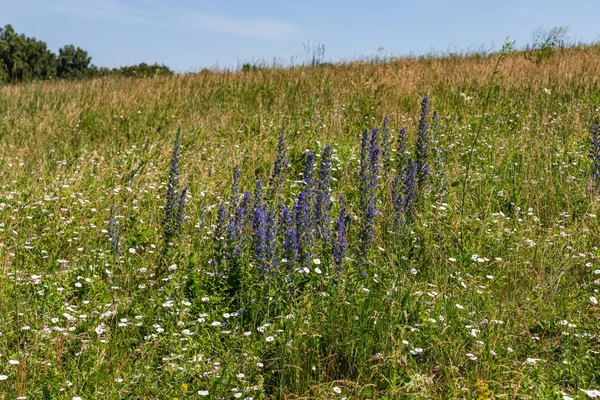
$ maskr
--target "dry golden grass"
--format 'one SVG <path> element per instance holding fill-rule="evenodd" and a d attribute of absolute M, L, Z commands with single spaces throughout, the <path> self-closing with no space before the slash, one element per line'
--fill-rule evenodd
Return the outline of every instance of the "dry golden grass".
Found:
<path fill-rule="evenodd" d="M 407 118 L 416 118 L 420 96 L 428 95 L 432 98 L 434 107 L 459 122 L 478 109 L 496 61 L 494 55 L 478 57 L 407 59 L 382 63 L 355 62 L 350 64 L 263 70 L 247 73 L 228 72 L 142 79 L 114 78 L 77 82 L 44 82 L 0 88 L 1 135 L 0 156 L 16 156 L 43 164 L 47 158 L 44 152 L 52 148 L 83 147 L 100 152 L 127 148 L 131 144 L 141 145 L 147 139 L 155 146 L 164 146 L 163 156 L 175 130 L 180 126 L 190 146 L 188 161 L 197 165 L 204 148 L 223 146 L 222 153 L 215 162 L 198 171 L 200 178 L 213 175 L 209 172 L 229 171 L 244 158 L 244 153 L 263 155 L 265 148 L 272 148 L 279 132 L 291 133 L 289 141 L 301 148 L 313 140 L 355 141 L 360 130 L 389 114 L 395 124 L 411 123 Z M 512 100 L 506 106 L 522 113 L 532 111 L 533 101 L 547 87 L 579 116 L 586 105 L 576 100 L 594 96 L 600 86 L 600 49 L 593 46 L 559 50 L 554 56 L 535 63 L 532 55 L 516 52 L 507 57 L 500 66 L 502 91 Z M 245 168 L 259 171 L 273 157 L 269 154 L 246 160 Z M 456 107 L 461 91 L 475 97 L 471 107 Z M 582 128 L 581 122 L 573 121 L 577 129 Z"/>

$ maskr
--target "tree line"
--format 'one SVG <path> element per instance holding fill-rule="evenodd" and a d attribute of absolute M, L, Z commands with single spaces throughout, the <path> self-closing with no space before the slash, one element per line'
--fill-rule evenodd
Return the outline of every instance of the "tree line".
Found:
<path fill-rule="evenodd" d="M 66 45 L 58 50 L 58 54 L 53 53 L 43 41 L 16 32 L 12 26 L 9 24 L 0 28 L 0 83 L 17 83 L 38 80 L 67 79 L 78 79 L 99 77 L 112 75 L 129 76 L 137 76 L 170 75 L 174 72 L 164 65 L 142 63 L 135 65 L 113 68 L 99 67 L 91 63 L 91 58 L 87 51 L 73 45 Z"/>

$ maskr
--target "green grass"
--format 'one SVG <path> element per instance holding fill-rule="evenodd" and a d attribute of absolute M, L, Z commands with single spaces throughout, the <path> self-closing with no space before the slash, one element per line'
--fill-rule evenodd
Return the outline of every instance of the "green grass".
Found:
<path fill-rule="evenodd" d="M 600 50 L 593 46 L 562 50 L 538 63 L 517 52 L 502 61 L 480 136 L 474 142 L 496 57 L 411 59 L 391 62 L 136 79 L 111 79 L 82 82 L 35 83 L 0 88 L 0 377 L 0 398 L 55 399 L 197 399 L 200 391 L 208 391 L 206 398 L 311 398 L 383 399 L 408 398 L 499 398 L 538 399 L 587 398 L 582 390 L 600 389 L 600 308 L 589 299 L 600 298 L 598 195 L 589 192 L 589 128 L 600 122 Z M 306 148 L 318 154 L 327 143 L 334 147 L 334 194 L 347 194 L 351 216 L 359 218 L 357 181 L 360 134 L 390 116 L 393 131 L 406 126 L 412 148 L 416 135 L 420 98 L 426 94 L 439 114 L 450 191 L 443 201 L 429 200 L 402 237 L 390 233 L 384 216 L 379 216 L 375 243 L 367 263 L 378 277 L 362 278 L 357 263 L 347 259 L 345 273 L 336 275 L 328 252 L 319 256 L 323 275 L 312 274 L 302 289 L 292 288 L 279 275 L 271 282 L 261 278 L 247 259 L 242 270 L 242 289 L 233 295 L 209 263 L 214 254 L 212 234 L 219 202 L 228 200 L 233 167 L 240 167 L 243 190 L 252 190 L 255 179 L 268 180 L 279 134 L 285 133 L 291 171 L 284 195 L 289 205 L 298 191 Z M 180 126 L 182 137 L 182 183 L 190 188 L 184 233 L 165 252 L 161 226 L 171 145 Z M 113 207 L 117 210 L 123 252 L 113 253 L 107 233 Z M 392 182 L 383 177 L 378 208 L 387 215 L 392 211 L 384 193 Z M 475 142 L 463 212 L 461 206 L 467 159 Z M 357 226 L 352 220 L 349 257 L 357 261 Z"/>

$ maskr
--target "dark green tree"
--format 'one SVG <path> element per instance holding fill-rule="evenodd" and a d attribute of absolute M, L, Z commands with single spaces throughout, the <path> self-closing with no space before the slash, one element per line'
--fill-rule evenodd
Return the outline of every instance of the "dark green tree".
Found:
<path fill-rule="evenodd" d="M 166 65 L 153 64 L 149 65 L 143 62 L 137 65 L 127 66 L 112 70 L 114 73 L 130 77 L 146 77 L 158 75 L 172 75 L 174 71 L 170 70 Z"/>
<path fill-rule="evenodd" d="M 166 65 L 139 63 L 141 64 L 112 69 L 91 65 L 91 58 L 86 51 L 73 45 L 67 45 L 58 50 L 60 54 L 56 55 L 48 49 L 45 42 L 17 33 L 11 25 L 7 25 L 0 29 L 0 83 L 16 83 L 35 80 L 45 80 L 57 78 L 68 79 L 94 78 L 112 76 L 145 77 L 159 75 L 170 75 L 174 73 Z"/>
<path fill-rule="evenodd" d="M 22 34 L 17 34 L 11 25 L 7 25 L 3 28 L 0 28 L 0 81 L 5 82 L 17 82 L 34 80 L 39 79 L 48 79 L 56 77 L 56 59 L 53 53 L 47 49 L 46 43 L 26 36 Z"/>
<path fill-rule="evenodd" d="M 64 79 L 81 78 L 87 76 L 90 68 L 91 58 L 86 51 L 78 47 L 71 45 L 67 45 L 60 49 L 59 50 L 59 54 L 57 58 L 58 65 L 57 69 L 59 78 Z"/>

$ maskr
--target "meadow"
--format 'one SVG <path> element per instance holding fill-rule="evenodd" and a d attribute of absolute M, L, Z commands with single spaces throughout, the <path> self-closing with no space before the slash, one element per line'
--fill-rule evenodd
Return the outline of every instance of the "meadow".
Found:
<path fill-rule="evenodd" d="M 521 50 L 485 55 L 435 57 L 229 72 L 216 72 L 137 79 L 120 77 L 68 82 L 42 82 L 0 87 L 0 397 L 8 399 L 186 399 L 190 398 L 383 399 L 414 398 L 475 399 L 583 399 L 600 397 L 600 312 L 599 211 L 600 143 L 592 141 L 593 126 L 600 124 L 600 46 L 576 46 L 542 57 Z"/>

